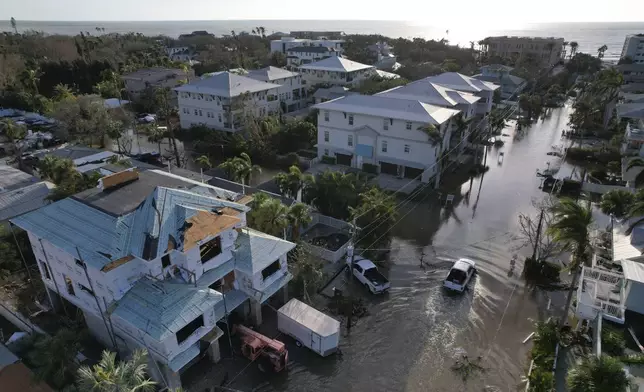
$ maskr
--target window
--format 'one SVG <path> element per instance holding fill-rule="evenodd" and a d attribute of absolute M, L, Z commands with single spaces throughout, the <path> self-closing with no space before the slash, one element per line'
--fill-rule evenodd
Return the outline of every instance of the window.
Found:
<path fill-rule="evenodd" d="M 202 314 L 182 328 L 178 332 L 177 330 L 176 336 L 178 344 L 180 344 L 188 338 L 199 328 L 204 326 L 204 320 Z"/>
<path fill-rule="evenodd" d="M 41 267 L 42 270 L 46 279 L 51 280 L 51 276 L 50 272 L 46 263 L 42 261 L 40 261 Z"/>
<path fill-rule="evenodd" d="M 354 123 L 354 117 L 353 115 L 349 115 L 348 118 L 348 123 L 349 125 L 353 125 Z"/>
<path fill-rule="evenodd" d="M 349 147 L 353 146 L 353 135 L 348 135 L 348 146 L 351 146 Z"/>
<path fill-rule="evenodd" d="M 218 255 L 222 253 L 221 241 L 221 237 L 219 236 L 214 238 L 202 245 L 200 247 L 201 262 L 203 263 L 207 262 Z"/>
<path fill-rule="evenodd" d="M 404 152 L 408 154 L 409 152 L 410 154 L 410 145 L 406 144 L 404 146 Z"/>
<path fill-rule="evenodd" d="M 406 122 L 406 128 L 407 130 L 411 130 L 412 128 L 412 122 Z"/>
<path fill-rule="evenodd" d="M 194 109 L 194 115 L 198 115 L 198 110 L 196 109 Z"/>
<path fill-rule="evenodd" d="M 85 268 L 85 264 L 80 260 L 76 259 L 73 260 L 75 260 L 75 264 L 80 267 Z"/>
<path fill-rule="evenodd" d="M 63 275 L 63 276 L 66 286 L 68 294 L 75 296 L 75 292 L 72 280 L 69 277 L 65 275 Z"/>
<path fill-rule="evenodd" d="M 83 291 L 92 296 L 94 296 L 94 292 L 89 288 L 79 283 L 78 284 L 78 285 L 81 291 Z"/>
<path fill-rule="evenodd" d="M 324 114 L 324 121 L 328 122 L 329 120 L 329 111 L 325 111 Z"/>
<path fill-rule="evenodd" d="M 203 110 L 199 110 L 199 116 L 203 116 L 202 111 Z"/>
<path fill-rule="evenodd" d="M 275 273 L 280 269 L 280 265 L 279 260 L 277 260 L 264 269 L 262 271 L 262 276 L 264 280 L 266 279 Z"/>
<path fill-rule="evenodd" d="M 381 147 L 381 151 L 383 152 L 387 152 L 387 141 L 382 141 Z"/>
<path fill-rule="evenodd" d="M 165 268 L 171 265 L 170 256 L 169 254 L 165 254 L 167 255 L 162 256 L 161 260 L 162 264 L 162 268 Z"/>
<path fill-rule="evenodd" d="M 388 130 L 389 128 L 389 120 L 387 119 L 383 119 L 383 128 L 384 130 Z"/>
<path fill-rule="evenodd" d="M 324 149 L 324 154 L 325 156 L 329 156 L 329 149 Z"/>
<path fill-rule="evenodd" d="M 218 115 L 218 121 L 221 122 L 222 122 L 222 117 L 220 112 Z"/>
<path fill-rule="evenodd" d="M 325 142 L 329 142 L 329 131 L 324 131 L 324 140 Z"/>

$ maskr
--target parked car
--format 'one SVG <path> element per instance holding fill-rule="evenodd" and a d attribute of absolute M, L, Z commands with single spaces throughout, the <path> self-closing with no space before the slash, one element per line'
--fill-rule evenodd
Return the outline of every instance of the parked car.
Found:
<path fill-rule="evenodd" d="M 347 258 L 347 262 L 351 270 L 351 273 L 373 294 L 378 294 L 386 292 L 390 289 L 390 283 L 387 278 L 382 275 L 376 266 L 372 261 L 356 256 L 352 263 L 350 257 Z"/>
<path fill-rule="evenodd" d="M 455 262 L 451 268 L 444 282 L 444 287 L 451 290 L 459 292 L 463 292 L 472 278 L 472 277 L 476 271 L 475 262 L 471 260 L 462 258 Z"/>
<path fill-rule="evenodd" d="M 277 311 L 278 330 L 294 338 L 299 344 L 308 348 L 322 356 L 327 356 L 336 351 L 338 348 L 340 333 L 340 323 L 336 320 L 312 307 L 296 299 L 292 299 Z"/>

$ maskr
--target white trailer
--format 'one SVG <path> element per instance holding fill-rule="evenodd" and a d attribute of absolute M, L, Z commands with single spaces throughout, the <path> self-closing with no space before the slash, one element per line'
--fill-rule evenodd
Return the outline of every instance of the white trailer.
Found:
<path fill-rule="evenodd" d="M 278 310 L 278 330 L 292 337 L 305 346 L 324 357 L 338 350 L 340 331 L 340 322 L 310 306 L 296 299 L 292 299 Z"/>

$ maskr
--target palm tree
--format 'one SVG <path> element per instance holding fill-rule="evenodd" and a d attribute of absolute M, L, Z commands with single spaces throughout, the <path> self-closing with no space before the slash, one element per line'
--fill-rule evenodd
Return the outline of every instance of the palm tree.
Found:
<path fill-rule="evenodd" d="M 37 67 L 33 69 L 26 69 L 24 72 L 23 70 L 22 79 L 25 86 L 32 90 L 32 94 L 39 94 L 38 84 L 40 80 L 41 73 L 39 68 Z"/>
<path fill-rule="evenodd" d="M 22 157 L 22 147 L 20 141 L 24 139 L 27 133 L 27 130 L 25 126 L 21 124 L 16 124 L 14 121 L 7 119 L 0 121 L 1 129 L 3 129 L 5 135 L 12 145 L 13 153 L 15 158 L 18 163 L 20 169 L 22 169 L 23 164 Z"/>
<path fill-rule="evenodd" d="M 18 34 L 17 25 L 16 19 L 13 17 L 11 17 L 10 22 L 11 26 L 14 30 L 15 34 Z"/>
<path fill-rule="evenodd" d="M 65 159 L 51 155 L 47 155 L 38 163 L 38 169 L 41 177 L 50 181 L 57 185 L 61 184 L 68 178 L 78 172 L 75 169 L 75 165 L 71 159 Z"/>
<path fill-rule="evenodd" d="M 630 382 L 621 362 L 616 358 L 604 355 L 599 358 L 592 355 L 586 357 L 569 371 L 567 379 L 567 388 L 569 392 L 627 392 L 630 386 Z"/>
<path fill-rule="evenodd" d="M 609 48 L 605 45 L 602 45 L 602 46 L 598 48 L 598 58 L 601 59 L 605 56 L 604 55 L 605 51 Z"/>
<path fill-rule="evenodd" d="M 44 381 L 57 390 L 61 389 L 65 386 L 73 383 L 75 374 L 77 367 L 76 357 L 81 348 L 80 340 L 81 338 L 77 332 L 67 329 L 61 329 L 53 336 L 39 335 L 35 337 L 32 348 L 27 352 L 26 359 L 30 368 L 34 371 L 34 374 L 37 381 Z"/>
<path fill-rule="evenodd" d="M 228 176 L 234 181 L 241 182 L 243 185 L 250 184 L 252 179 L 252 175 L 261 173 L 261 167 L 252 164 L 250 156 L 245 153 L 241 153 L 240 156 L 229 159 L 222 163 L 219 167 L 225 170 Z"/>
<path fill-rule="evenodd" d="M 68 85 L 60 83 L 54 87 L 54 98 L 56 101 L 60 101 L 72 98 L 74 97 L 74 95 L 71 89 Z"/>
<path fill-rule="evenodd" d="M 613 215 L 618 218 L 625 216 L 631 208 L 635 199 L 634 195 L 630 192 L 625 190 L 621 190 L 613 190 L 606 193 L 601 197 L 600 208 L 603 213 Z"/>
<path fill-rule="evenodd" d="M 585 207 L 579 204 L 575 200 L 568 198 L 563 198 L 550 209 L 553 215 L 551 226 L 547 230 L 554 240 L 560 243 L 566 248 L 572 251 L 572 261 L 569 267 L 573 274 L 573 280 L 570 287 L 563 315 L 560 320 L 560 324 L 564 324 L 567 319 L 569 309 L 572 302 L 572 298 L 577 286 L 581 267 L 584 264 L 588 261 L 590 242 L 590 230 L 593 220 L 591 206 Z"/>
<path fill-rule="evenodd" d="M 255 229 L 271 235 L 282 236 L 289 222 L 288 217 L 289 209 L 278 199 L 273 198 L 264 193 L 255 193 L 253 196 L 252 208 L 248 215 L 248 225 Z"/>
<path fill-rule="evenodd" d="M 298 245 L 289 256 L 289 262 L 288 267 L 294 277 L 289 287 L 295 290 L 301 289 L 303 299 L 308 303 L 312 303 L 310 293 L 315 293 L 324 282 L 324 264 L 321 259 L 310 254 L 305 247 Z"/>
<path fill-rule="evenodd" d="M 459 113 L 455 118 L 454 123 L 459 139 L 459 142 L 463 140 L 473 120 L 473 118 L 464 119 L 463 113 Z"/>
<path fill-rule="evenodd" d="M 626 167 L 626 172 L 627 172 L 634 168 L 639 167 L 644 167 L 644 159 L 640 158 L 632 158 L 628 163 Z M 641 170 L 634 179 L 635 187 L 638 187 L 644 184 L 644 170 Z"/>
<path fill-rule="evenodd" d="M 148 136 L 147 138 L 148 142 L 157 144 L 158 148 L 159 155 L 162 156 L 161 145 L 162 141 L 166 136 L 166 130 L 157 126 L 151 125 L 146 124 L 139 127 L 139 131 L 144 131 Z"/>
<path fill-rule="evenodd" d="M 100 362 L 92 367 L 82 366 L 78 371 L 77 383 L 82 391 L 95 392 L 119 392 L 124 391 L 139 392 L 154 391 L 156 383 L 148 379 L 145 371 L 147 366 L 147 351 L 143 350 L 136 350 L 129 361 L 116 362 L 116 354 L 105 350 L 102 354 Z"/>
<path fill-rule="evenodd" d="M 289 168 L 289 173 L 280 173 L 276 175 L 274 180 L 276 184 L 279 188 L 281 193 L 288 197 L 293 198 L 297 198 L 299 190 L 303 187 L 304 183 L 304 176 L 298 166 L 294 165 Z"/>
<path fill-rule="evenodd" d="M 302 226 L 306 226 L 311 223 L 312 219 L 311 214 L 311 208 L 307 205 L 303 203 L 296 203 L 290 207 L 287 216 L 288 221 L 292 229 L 292 238 L 294 242 L 299 241 L 300 235 L 300 229 Z"/>
<path fill-rule="evenodd" d="M 203 167 L 212 168 L 212 165 L 208 156 L 206 155 L 201 155 L 195 159 L 195 163 L 196 163 Z"/>
<path fill-rule="evenodd" d="M 573 41 L 569 43 L 571 49 L 570 54 L 570 58 L 571 58 L 576 54 L 579 44 L 575 41 Z"/>

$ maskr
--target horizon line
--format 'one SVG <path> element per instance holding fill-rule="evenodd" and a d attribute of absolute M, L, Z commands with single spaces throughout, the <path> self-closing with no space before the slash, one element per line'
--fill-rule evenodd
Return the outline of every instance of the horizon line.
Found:
<path fill-rule="evenodd" d="M 327 21 L 347 22 L 354 21 L 385 22 L 413 22 L 411 23 L 425 22 L 425 20 L 391 19 L 306 19 L 297 18 L 275 19 L 246 18 L 238 19 L 234 18 L 218 19 L 154 19 L 144 20 L 128 19 L 96 20 L 83 20 L 79 19 L 73 20 L 43 19 L 22 19 L 16 18 L 16 22 L 86 22 L 97 23 L 132 22 L 207 22 L 256 21 Z M 640 23 L 644 24 L 644 20 L 635 20 L 607 21 L 603 20 L 601 21 L 545 21 L 523 22 L 523 24 L 556 24 L 563 23 L 570 24 L 593 23 L 599 24 L 624 23 Z M 9 22 L 11 17 L 2 20 Z"/>

